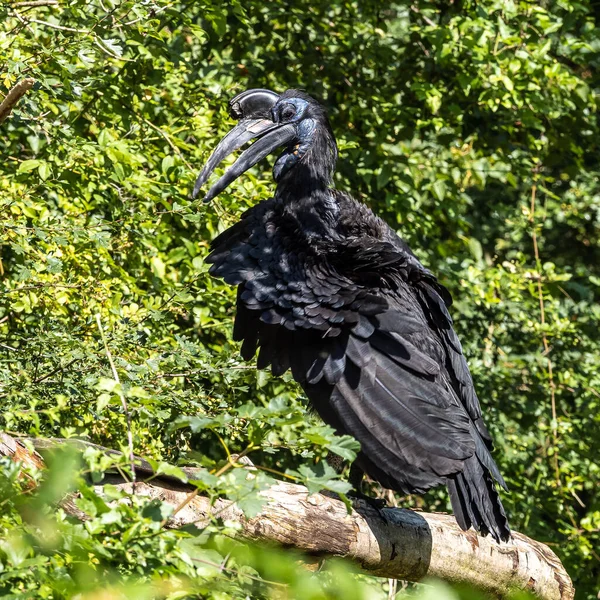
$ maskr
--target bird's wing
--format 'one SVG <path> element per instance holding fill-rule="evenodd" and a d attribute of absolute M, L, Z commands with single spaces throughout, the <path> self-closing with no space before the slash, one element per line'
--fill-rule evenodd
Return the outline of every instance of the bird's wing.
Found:
<path fill-rule="evenodd" d="M 435 276 L 421 264 L 405 243 L 392 231 L 393 237 L 389 242 L 364 237 L 349 241 L 344 247 L 339 263 L 348 265 L 352 272 L 357 273 L 363 278 L 374 278 L 385 279 L 390 273 L 395 277 L 399 276 L 405 281 L 409 282 L 432 333 L 443 347 L 445 369 L 455 391 L 481 435 L 491 447 L 491 437 L 482 420 L 481 408 L 467 363 L 463 353 L 461 344 L 453 327 L 453 322 L 448 310 L 452 304 L 452 297 L 446 288 L 438 282 Z"/>
<path fill-rule="evenodd" d="M 395 303 L 393 293 L 361 284 L 361 274 L 369 270 L 368 261 L 357 261 L 344 272 L 325 255 L 308 251 L 305 246 L 269 225 L 268 207 L 262 207 L 263 215 L 254 214 L 253 221 L 230 229 L 213 243 L 211 273 L 238 287 L 238 309 L 234 331 L 235 339 L 243 340 L 242 355 L 249 359 L 259 347 L 258 368 L 271 365 L 274 373 L 279 375 L 290 367 L 295 379 L 300 382 L 318 412 L 341 432 L 353 435 L 361 442 L 364 455 L 377 456 L 377 467 L 395 486 L 410 491 L 423 490 L 442 482 L 444 477 L 461 470 L 465 459 L 475 452 L 471 419 L 442 374 L 443 348 L 424 317 L 415 296 L 405 284 L 407 297 Z M 267 226 L 256 227 L 257 215 Z"/>
<path fill-rule="evenodd" d="M 399 286 L 398 277 L 404 282 L 408 282 L 427 324 L 426 334 L 417 335 L 418 347 L 437 348 L 428 354 L 436 355 L 442 374 L 442 378 L 466 411 L 475 430 L 472 434 L 476 449 L 476 453 L 480 460 L 491 472 L 496 480 L 506 489 L 506 484 L 489 452 L 493 449 L 492 438 L 483 421 L 480 405 L 469 369 L 459 340 L 453 327 L 453 322 L 448 310 L 452 303 L 451 295 L 437 280 L 433 274 L 422 265 L 402 240 L 393 234 L 396 239 L 385 241 L 364 237 L 349 241 L 344 250 L 341 264 L 351 265 L 350 269 L 359 273 L 366 273 L 371 278 L 375 275 L 384 280 L 392 273 L 392 282 Z M 378 317 L 384 326 L 383 321 L 389 321 L 389 317 Z M 360 259 L 353 259 L 352 255 L 360 256 Z M 414 306 L 411 312 L 418 312 Z"/>
<path fill-rule="evenodd" d="M 487 445 L 492 449 L 492 439 L 483 421 L 480 404 L 466 360 L 463 353 L 461 344 L 453 327 L 453 322 L 448 310 L 449 304 L 444 299 L 440 289 L 447 291 L 427 272 L 423 277 L 417 280 L 414 285 L 420 301 L 424 308 L 429 320 L 430 326 L 438 335 L 444 347 L 445 353 L 448 358 L 447 371 L 457 394 Z"/>

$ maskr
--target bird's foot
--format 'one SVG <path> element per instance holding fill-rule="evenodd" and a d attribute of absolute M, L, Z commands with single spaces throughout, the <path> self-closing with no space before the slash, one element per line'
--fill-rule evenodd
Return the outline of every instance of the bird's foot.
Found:
<path fill-rule="evenodd" d="M 385 499 L 381 498 L 376 498 L 355 490 L 352 490 L 347 494 L 353 505 L 363 503 L 378 511 L 382 509 L 387 507 L 387 503 Z"/>
<path fill-rule="evenodd" d="M 385 499 L 372 497 L 360 492 L 352 490 L 346 494 L 346 495 L 353 508 L 360 508 L 366 504 L 368 506 L 378 511 L 388 506 Z M 339 500 L 342 499 L 338 493 L 326 490 L 321 490 L 319 494 Z"/>

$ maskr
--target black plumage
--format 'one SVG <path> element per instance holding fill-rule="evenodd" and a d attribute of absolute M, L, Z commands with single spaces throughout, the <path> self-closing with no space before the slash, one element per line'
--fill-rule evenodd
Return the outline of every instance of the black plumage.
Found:
<path fill-rule="evenodd" d="M 388 225 L 352 197 L 331 187 L 337 154 L 336 143 L 322 106 L 301 91 L 289 90 L 280 96 L 266 90 L 250 90 L 232 100 L 232 112 L 241 122 L 219 145 L 197 182 L 195 194 L 222 158 L 254 137 L 259 137 L 207 194 L 207 200 L 215 196 L 236 177 L 278 147 L 285 148 L 273 167 L 277 186 L 274 198 L 261 202 L 243 214 L 240 221 L 217 237 L 212 244 L 210 273 L 238 287 L 234 338 L 242 342 L 241 355 L 248 360 L 258 351 L 258 368 L 270 367 L 276 376 L 290 369 L 319 415 L 340 433 L 353 435 L 362 445 L 355 464 L 383 486 L 404 493 L 421 493 L 437 485 L 447 484 L 458 524 L 505 541 L 510 537 L 509 525 L 493 480 L 506 487 L 491 454 L 492 441 L 482 419 L 479 401 L 448 310 L 452 297 Z"/>

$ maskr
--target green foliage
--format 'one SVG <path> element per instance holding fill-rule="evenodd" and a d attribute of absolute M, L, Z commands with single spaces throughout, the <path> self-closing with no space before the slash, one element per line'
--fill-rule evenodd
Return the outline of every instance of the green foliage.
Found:
<path fill-rule="evenodd" d="M 0 362 L 1 428 L 30 436 L 82 437 L 115 448 L 126 449 L 129 422 L 135 451 L 162 464 L 195 464 L 203 468 L 202 493 L 241 500 L 250 515 L 258 509 L 257 491 L 278 472 L 316 489 L 348 490 L 322 461 L 330 451 L 351 459 L 358 447 L 306 413 L 304 400 L 289 376 L 277 380 L 242 362 L 230 335 L 235 291 L 208 276 L 204 261 L 210 240 L 246 208 L 273 192 L 267 168 L 254 169 L 209 206 L 188 200 L 195 176 L 217 139 L 232 125 L 224 109 L 230 95 L 249 87 L 301 87 L 325 101 L 342 151 L 337 184 L 368 203 L 403 235 L 454 294 L 456 322 L 498 450 L 495 454 L 512 491 L 504 497 L 514 528 L 553 546 L 571 572 L 582 600 L 595 598 L 600 585 L 600 372 L 598 368 L 600 311 L 600 154 L 596 99 L 600 85 L 600 10 L 591 0 L 417 2 L 258 2 L 74 0 L 41 6 L 3 5 L 0 9 L 0 93 L 27 75 L 39 81 L 0 127 Z M 201 535 L 163 530 L 164 508 L 110 491 L 107 501 L 97 498 L 89 484 L 112 459 L 89 453 L 81 469 L 51 469 L 38 492 L 30 493 L 12 464 L 3 461 L 0 482 L 0 589 L 6 597 L 90 597 L 100 586 L 115 597 L 211 597 L 282 597 L 281 585 L 297 598 L 386 598 L 379 581 L 350 574 L 336 562 L 321 574 L 309 577 L 293 555 L 231 542 L 235 524 L 214 522 Z M 91 519 L 75 523 L 50 504 L 68 489 L 80 490 L 79 506 Z M 224 468 L 233 452 L 246 452 L 264 471 L 250 484 L 238 468 Z M 449 506 L 443 490 L 400 502 L 443 511 Z M 436 598 L 471 595 L 435 589 Z"/>

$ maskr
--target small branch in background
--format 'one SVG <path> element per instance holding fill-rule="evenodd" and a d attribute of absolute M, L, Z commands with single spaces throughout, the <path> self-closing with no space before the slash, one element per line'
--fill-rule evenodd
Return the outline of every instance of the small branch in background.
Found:
<path fill-rule="evenodd" d="M 94 27 L 89 30 L 79 29 L 56 24 L 41 20 L 24 16 L 17 11 L 13 11 L 14 16 L 22 22 L 25 26 L 30 27 L 32 23 L 35 24 L 57 30 L 66 32 L 83 34 L 91 37 L 94 44 L 104 53 L 111 58 L 116 60 L 128 62 L 135 62 L 135 60 L 114 54 L 106 45 L 105 41 L 93 31 Z"/>
<path fill-rule="evenodd" d="M 58 0 L 28 0 L 26 1 L 22 1 L 11 3 L 12 8 L 36 7 L 53 6 L 58 6 L 59 4 Z"/>
<path fill-rule="evenodd" d="M 133 444 L 131 417 L 123 390 L 119 389 L 118 394 L 126 417 L 127 425 L 128 449 L 133 489 L 135 490 L 136 477 L 135 462 L 135 458 Z M 121 382 L 116 367 L 109 349 L 106 337 L 102 326 L 100 314 L 96 314 L 96 321 L 104 346 L 114 379 L 121 388 Z"/>
<path fill-rule="evenodd" d="M 170 138 L 170 136 L 165 132 L 146 118 L 142 118 L 144 122 L 160 134 L 165 140 L 177 155 L 184 163 L 190 171 L 194 170 L 190 164 L 185 158 L 178 147 L 174 143 Z"/>
<path fill-rule="evenodd" d="M 172 7 L 175 3 L 171 3 L 159 8 L 152 9 L 149 15 L 145 15 L 129 21 L 125 22 L 121 25 L 117 26 L 122 28 L 122 25 L 129 26 L 136 23 L 149 18 L 155 18 L 157 14 Z"/>
<path fill-rule="evenodd" d="M 99 36 L 95 35 L 93 41 L 96 46 L 106 54 L 112 58 L 116 60 L 122 60 L 128 62 L 136 62 L 132 59 L 129 59 L 115 54 L 107 48 L 103 40 Z"/>
<path fill-rule="evenodd" d="M 30 18 L 26 17 L 26 21 L 29 23 L 32 23 L 40 25 L 61 31 L 71 32 L 75 33 L 90 34 L 87 30 L 73 28 L 51 23 L 37 19 Z"/>
<path fill-rule="evenodd" d="M 547 361 L 547 369 L 550 389 L 552 421 L 551 425 L 553 444 L 553 461 L 554 465 L 556 482 L 560 487 L 561 483 L 558 456 L 558 442 L 557 417 L 555 391 L 555 385 L 553 375 L 553 367 L 550 355 L 551 348 L 548 343 L 547 337 L 544 328 L 542 331 L 542 341 L 544 350 L 543 354 Z M 540 310 L 540 322 L 543 329 L 546 323 L 545 314 L 545 305 L 543 296 L 542 281 L 542 268 L 537 239 L 535 218 L 536 198 L 537 187 L 534 182 L 531 189 L 531 197 L 529 218 L 532 228 L 532 238 L 537 274 L 537 287 Z"/>
<path fill-rule="evenodd" d="M 7 118 L 18 101 L 24 96 L 26 92 L 32 88 L 36 80 L 32 78 L 26 78 L 17 83 L 8 93 L 0 105 L 0 124 Z"/>
<path fill-rule="evenodd" d="M 419 15 L 429 26 L 433 27 L 437 27 L 437 24 L 435 23 L 430 19 L 426 16 L 422 14 L 418 7 L 414 7 L 416 6 L 411 6 L 410 8 L 414 13 L 419 14 Z"/>
<path fill-rule="evenodd" d="M 45 381 L 57 373 L 62 372 L 68 368 L 80 359 L 74 358 L 64 365 L 60 365 L 48 373 L 35 379 L 32 384 L 37 384 Z"/>

